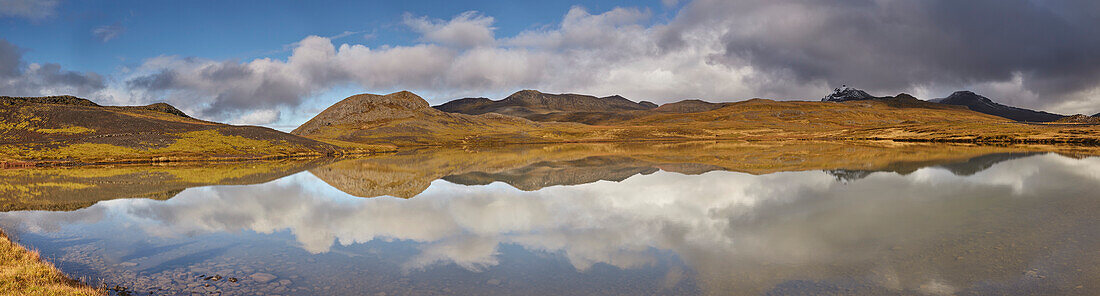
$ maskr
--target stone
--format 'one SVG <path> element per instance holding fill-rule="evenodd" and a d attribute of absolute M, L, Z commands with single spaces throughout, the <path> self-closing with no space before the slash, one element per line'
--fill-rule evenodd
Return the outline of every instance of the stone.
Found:
<path fill-rule="evenodd" d="M 138 263 L 132 262 L 123 262 L 118 264 L 121 266 L 126 267 L 133 267 L 138 265 Z"/>
<path fill-rule="evenodd" d="M 501 280 L 497 279 L 489 279 L 491 280 L 487 281 L 487 284 L 492 285 L 499 285 L 501 282 Z"/>
<path fill-rule="evenodd" d="M 249 276 L 254 281 L 261 283 L 266 283 L 271 281 L 277 278 L 277 276 L 267 273 L 256 273 Z"/>

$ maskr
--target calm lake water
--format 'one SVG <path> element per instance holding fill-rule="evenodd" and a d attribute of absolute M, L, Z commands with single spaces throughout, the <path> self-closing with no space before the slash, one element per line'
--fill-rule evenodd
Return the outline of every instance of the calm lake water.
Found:
<path fill-rule="evenodd" d="M 0 227 L 26 246 L 37 249 L 69 275 L 91 282 L 122 286 L 138 295 L 241 294 L 341 295 L 523 294 L 528 295 L 757 295 L 825 294 L 834 295 L 1100 295 L 1100 158 L 1036 153 L 980 153 L 960 159 L 896 162 L 869 169 L 831 168 L 826 164 L 802 170 L 745 173 L 709 163 L 658 163 L 614 155 L 569 157 L 450 171 L 422 168 L 408 161 L 429 156 L 351 160 L 327 163 L 258 184 L 202 186 L 173 191 L 162 198 L 109 198 L 71 211 L 12 211 L 0 213 Z M 462 161 L 488 164 L 471 155 Z M 797 161 L 812 164 L 812 156 Z"/>

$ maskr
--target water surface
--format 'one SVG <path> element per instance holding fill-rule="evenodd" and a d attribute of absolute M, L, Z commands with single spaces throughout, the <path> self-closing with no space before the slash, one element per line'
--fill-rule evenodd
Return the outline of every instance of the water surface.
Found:
<path fill-rule="evenodd" d="M 260 178 L 229 176 L 235 182 L 177 182 L 179 187 L 137 190 L 139 180 L 127 187 L 92 187 L 39 192 L 56 200 L 77 192 L 96 201 L 58 211 L 19 210 L 0 213 L 0 227 L 42 254 L 72 276 L 145 294 L 367 294 L 542 294 L 565 295 L 827 294 L 914 295 L 1062 294 L 1095 295 L 1100 288 L 1100 158 L 969 148 L 940 155 L 920 149 L 825 147 L 853 153 L 847 156 L 831 156 L 795 149 L 771 157 L 700 148 L 673 154 L 634 150 L 544 147 L 503 152 L 425 151 L 371 158 L 286 165 Z M 24 179 L 18 184 L 31 188 L 45 183 Z M 129 188 L 145 198 L 131 198 L 118 188 Z M 51 171 L 52 182 L 68 180 Z M 141 176 L 162 176 L 140 168 Z M 150 199 L 147 192 L 169 192 Z M 889 155 L 870 160 L 860 155 Z"/>

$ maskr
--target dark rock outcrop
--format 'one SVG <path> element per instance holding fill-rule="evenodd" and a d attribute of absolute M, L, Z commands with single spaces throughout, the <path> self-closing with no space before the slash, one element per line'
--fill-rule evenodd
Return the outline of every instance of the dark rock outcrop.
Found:
<path fill-rule="evenodd" d="M 179 116 L 184 117 L 191 118 L 187 114 L 171 105 L 166 103 L 155 103 L 150 105 L 140 106 L 128 106 L 123 108 L 139 109 L 155 111 Z"/>
<path fill-rule="evenodd" d="M 7 106 L 26 103 L 41 104 L 75 105 L 80 106 L 100 106 L 89 100 L 69 95 L 62 95 L 60 96 L 28 97 L 20 97 L 0 96 L 0 105 Z"/>
<path fill-rule="evenodd" d="M 1100 117 L 1083 115 L 1084 114 L 1076 114 L 1078 115 L 1067 116 L 1055 121 L 1056 123 L 1075 124 L 1100 124 Z"/>

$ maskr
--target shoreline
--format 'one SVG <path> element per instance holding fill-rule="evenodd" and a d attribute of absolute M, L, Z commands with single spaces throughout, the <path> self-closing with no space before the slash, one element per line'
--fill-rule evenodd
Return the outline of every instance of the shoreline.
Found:
<path fill-rule="evenodd" d="M 59 270 L 55 265 L 40 257 L 37 251 L 33 251 L 10 239 L 2 229 L 0 229 L 0 270 L 5 271 L 0 273 L 0 294 L 9 295 L 106 295 L 106 290 L 96 289 L 81 282 L 70 278 Z"/>
<path fill-rule="evenodd" d="M 168 156 L 99 161 L 46 160 L 42 161 L 0 161 L 0 169 L 14 169 L 44 167 L 70 167 L 104 165 L 133 164 L 202 163 L 221 163 L 286 160 L 311 159 L 330 157 L 368 156 L 395 153 L 408 149 L 432 148 L 439 147 L 496 147 L 520 145 L 639 143 L 657 142 L 668 143 L 711 141 L 720 142 L 738 141 L 743 142 L 831 142 L 835 143 L 852 142 L 891 142 L 900 144 L 911 143 L 952 144 L 969 144 L 983 146 L 1024 145 L 1040 145 L 1051 149 L 1042 149 L 1052 152 L 1068 149 L 1091 148 L 1098 151 L 1094 153 L 1100 156 L 1100 140 L 1088 138 L 1040 139 L 1018 139 L 997 137 L 955 138 L 896 138 L 874 137 L 827 137 L 819 138 L 807 137 L 805 138 L 775 139 L 747 138 L 660 138 L 638 139 L 597 139 L 566 141 L 524 141 L 516 142 L 496 141 L 407 145 L 400 145 L 387 150 L 363 151 L 323 154 L 274 155 L 247 157 L 178 157 Z"/>

